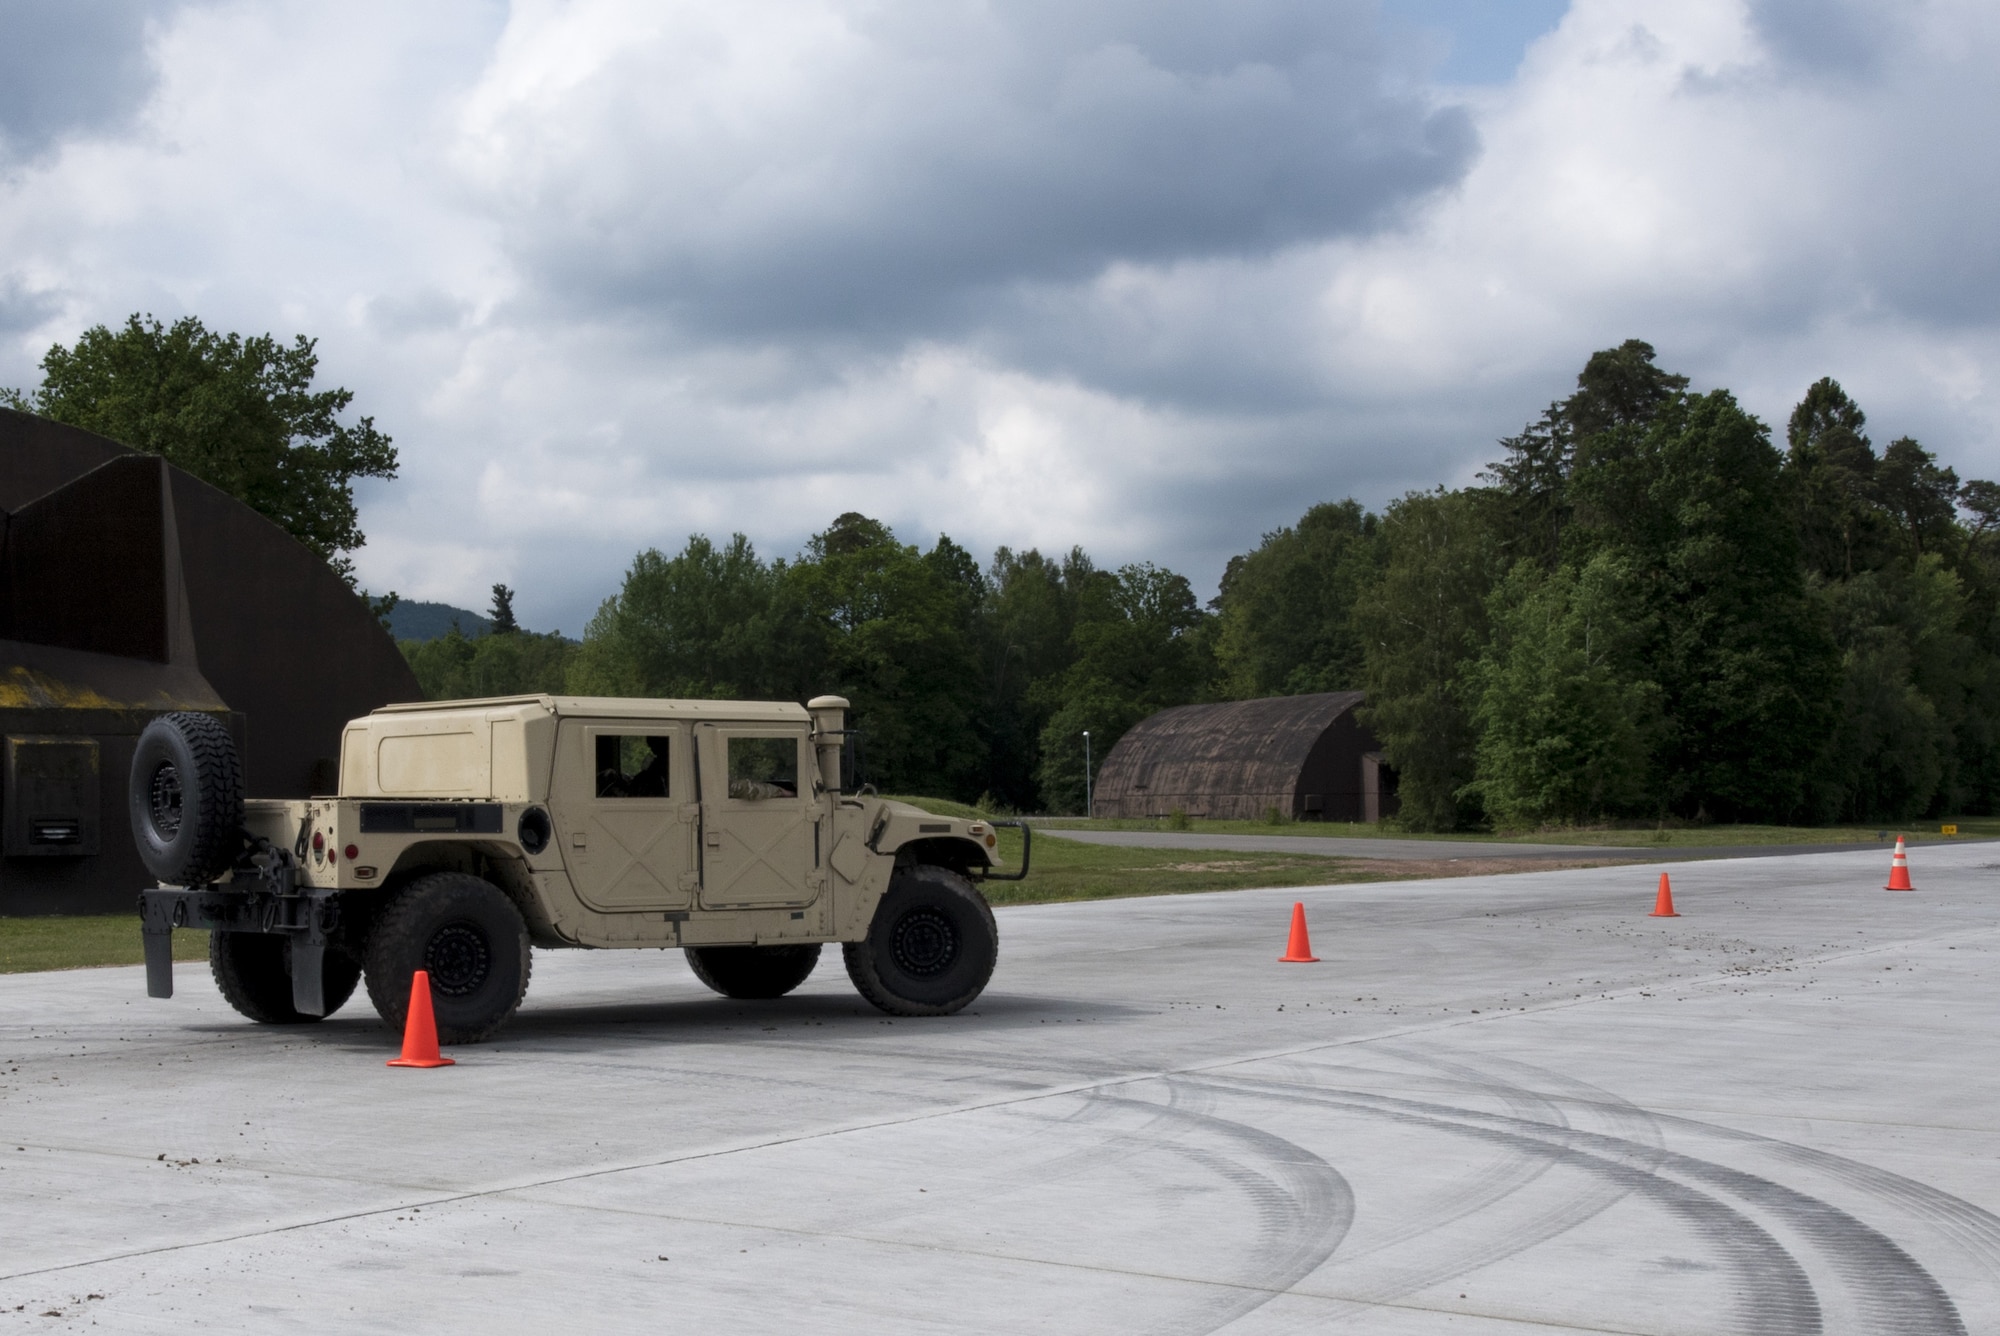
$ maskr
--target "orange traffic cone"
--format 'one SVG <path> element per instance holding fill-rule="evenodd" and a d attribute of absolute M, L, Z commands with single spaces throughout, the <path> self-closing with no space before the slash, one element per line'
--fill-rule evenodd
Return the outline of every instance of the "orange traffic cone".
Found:
<path fill-rule="evenodd" d="M 1908 892 L 1914 890 L 1909 874 L 1904 838 L 1899 834 L 1893 856 L 1890 877 L 1886 890 Z"/>
<path fill-rule="evenodd" d="M 1319 958 L 1312 955 L 1304 910 L 1302 903 L 1295 903 L 1292 915 L 1287 951 L 1285 955 L 1279 958 L 1279 963 L 1316 963 Z"/>
<path fill-rule="evenodd" d="M 413 973 L 411 993 L 401 1056 L 385 1064 L 394 1067 L 432 1068 L 455 1064 L 455 1060 L 443 1057 L 440 1051 L 434 1018 L 430 983 L 427 971 L 418 970 Z"/>
<path fill-rule="evenodd" d="M 1676 917 L 1680 916 L 1674 908 L 1669 877 L 1667 873 L 1663 871 L 1660 877 L 1655 907 L 1649 916 L 1658 917 Z"/>

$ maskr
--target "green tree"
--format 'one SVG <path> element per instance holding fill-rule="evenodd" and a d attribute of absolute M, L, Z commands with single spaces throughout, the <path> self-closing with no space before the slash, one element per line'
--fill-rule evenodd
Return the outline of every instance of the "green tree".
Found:
<path fill-rule="evenodd" d="M 1265 535 L 1258 549 L 1230 560 L 1213 605 L 1218 613 L 1215 644 L 1225 695 L 1235 698 L 1355 689 L 1363 675 L 1364 646 L 1354 624 L 1354 606 L 1361 593 L 1378 575 L 1377 519 L 1352 499 L 1312 506 L 1296 525 Z"/>
<path fill-rule="evenodd" d="M 1500 549 L 1512 556 L 1532 558 L 1546 570 L 1553 570 L 1561 558 L 1563 535 L 1575 516 L 1570 486 L 1579 442 L 1608 432 L 1644 426 L 1684 391 L 1689 380 L 1656 367 L 1654 347 L 1642 340 L 1628 339 L 1617 347 L 1594 352 L 1577 378 L 1578 388 L 1566 399 L 1553 403 L 1517 436 L 1500 441 L 1506 453 L 1480 476 L 1492 488 L 1493 534 Z"/>
<path fill-rule="evenodd" d="M 446 635 L 427 641 L 406 640 L 399 643 L 428 700 L 484 698 L 528 694 L 559 694 L 565 691 L 576 646 L 557 635 L 517 631 L 510 634 L 466 637 L 455 624 Z"/>
<path fill-rule="evenodd" d="M 1038 775 L 1042 760 L 1041 737 L 1060 700 L 1054 685 L 1075 659 L 1073 634 L 1079 603 L 1087 586 L 1116 577 L 1098 571 L 1080 547 L 1056 561 L 1035 550 L 1019 553 L 1002 546 L 989 566 L 977 641 L 984 676 L 980 726 L 989 754 L 985 791 L 1005 806 L 1028 811 L 1040 803 Z"/>
<path fill-rule="evenodd" d="M 1081 733 L 1091 732 L 1093 764 L 1098 766 L 1129 727 L 1158 710 L 1202 699 L 1214 673 L 1212 657 L 1201 633 L 1207 619 L 1184 576 L 1141 562 L 1086 581 L 1080 590 L 1072 640 L 1075 658 L 1059 678 L 1045 681 L 1039 691 L 1050 712 L 1041 737 L 1038 777 L 1043 804 L 1050 811 L 1082 811 L 1085 797 Z"/>
<path fill-rule="evenodd" d="M 1634 619 L 1649 626 L 1645 659 L 1660 685 L 1667 727 L 1659 763 L 1665 799 L 1681 814 L 1735 820 L 1796 820 L 1808 814 L 1808 772 L 1831 726 L 1839 663 L 1821 609 L 1808 594 L 1798 529 L 1788 521 L 1781 460 L 1763 424 L 1742 410 L 1726 390 L 1672 399 L 1649 422 L 1618 425 L 1579 442 L 1571 492 L 1578 516 L 1564 544 L 1572 562 L 1608 551 L 1635 575 L 1637 591 Z"/>
<path fill-rule="evenodd" d="M 365 416 L 350 426 L 339 420 L 354 398 L 347 389 L 311 390 L 317 367 L 316 342 L 300 335 L 288 346 L 267 334 L 249 337 L 211 332 L 192 316 L 169 325 L 135 314 L 116 332 L 101 324 L 85 331 L 71 348 L 54 344 L 42 360 L 43 384 L 29 397 L 10 391 L 0 397 L 12 406 L 98 433 L 165 459 L 252 506 L 323 557 L 352 584 L 350 553 L 365 543 L 354 498 L 355 479 L 396 477 L 398 459 L 390 440 Z"/>
<path fill-rule="evenodd" d="M 779 569 L 781 609 L 805 663 L 816 667 L 811 684 L 799 682 L 798 692 L 834 691 L 851 699 L 853 725 L 864 733 L 869 778 L 880 787 L 970 799 L 983 791 L 986 750 L 977 725 L 981 679 L 972 626 L 984 595 L 983 577 L 969 555 L 942 536 L 928 554 L 897 541 L 887 525 L 850 511 L 812 539 L 798 560 Z"/>
<path fill-rule="evenodd" d="M 1895 439 L 1884 452 L 1877 470 L 1877 491 L 1882 509 L 1894 523 L 1908 552 L 1914 555 L 1950 551 L 1960 536 L 1956 515 L 1961 488 L 1954 470 L 1938 466 L 1934 455 L 1910 437 Z"/>
<path fill-rule="evenodd" d="M 572 664 L 571 689 L 581 694 L 675 698 L 742 698 L 771 694 L 786 675 L 774 623 L 777 578 L 742 534 L 719 548 L 702 535 L 691 536 L 680 553 L 670 559 L 654 548 L 640 553 L 626 573 L 618 594 L 605 601 L 585 628 L 582 646 Z"/>
<path fill-rule="evenodd" d="M 1564 566 L 1548 574 L 1530 560 L 1520 560 L 1487 600 L 1492 634 L 1471 676 L 1477 695 L 1472 719 L 1477 730 L 1475 791 L 1489 816 L 1507 827 L 1578 821 L 1643 810 L 1651 798 L 1648 769 L 1659 730 L 1659 688 L 1639 671 L 1640 635 L 1629 619 L 1630 577 L 1614 558 L 1602 553 L 1580 569 Z"/>
<path fill-rule="evenodd" d="M 489 620 L 491 633 L 498 635 L 515 633 L 520 629 L 513 610 L 514 591 L 504 584 L 496 583 L 492 588 L 492 602 Z"/>
<path fill-rule="evenodd" d="M 1492 585 L 1497 546 L 1478 495 L 1442 490 L 1409 494 L 1390 504 L 1381 522 L 1384 574 L 1356 602 L 1356 620 L 1364 639 L 1364 683 L 1369 697 L 1361 715 L 1383 744 L 1387 760 L 1397 773 L 1401 820 L 1415 830 L 1449 830 L 1478 820 L 1474 757 L 1478 733 L 1471 715 L 1477 692 L 1467 670 L 1488 637 L 1486 599 Z"/>
<path fill-rule="evenodd" d="M 1886 527 L 1877 505 L 1876 456 L 1865 430 L 1866 415 L 1832 378 L 1823 378 L 1811 386 L 1788 420 L 1785 471 L 1807 567 L 1827 579 L 1843 579 L 1879 564 L 1886 557 Z"/>

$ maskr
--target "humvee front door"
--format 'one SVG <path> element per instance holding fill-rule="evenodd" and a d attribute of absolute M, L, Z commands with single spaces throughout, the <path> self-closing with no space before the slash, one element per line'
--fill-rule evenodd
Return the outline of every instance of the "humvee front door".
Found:
<path fill-rule="evenodd" d="M 702 785 L 701 903 L 705 909 L 807 905 L 816 895 L 815 823 L 820 808 L 811 788 L 812 760 L 805 731 L 779 725 L 697 725 L 696 734 Z"/>
<path fill-rule="evenodd" d="M 551 803 L 564 860 L 580 900 L 600 911 L 670 909 L 691 907 L 698 876 L 694 847 L 695 802 L 688 734 L 684 725 L 655 721 L 563 719 L 558 735 L 556 771 Z"/>

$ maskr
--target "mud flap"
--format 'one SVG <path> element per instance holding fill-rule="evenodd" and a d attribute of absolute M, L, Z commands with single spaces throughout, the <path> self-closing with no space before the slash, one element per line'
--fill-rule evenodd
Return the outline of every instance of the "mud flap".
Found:
<path fill-rule="evenodd" d="M 172 931 L 170 927 L 156 927 L 147 922 L 142 929 L 148 996 L 152 998 L 171 998 L 173 993 Z"/>
<path fill-rule="evenodd" d="M 323 983 L 324 943 L 303 937 L 293 937 L 288 944 L 289 965 L 294 1009 L 302 1014 L 320 1017 L 326 1014 Z"/>

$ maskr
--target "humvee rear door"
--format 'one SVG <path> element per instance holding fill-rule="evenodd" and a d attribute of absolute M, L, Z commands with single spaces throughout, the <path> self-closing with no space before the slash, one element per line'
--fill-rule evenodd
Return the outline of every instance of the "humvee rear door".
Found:
<path fill-rule="evenodd" d="M 815 827 L 818 805 L 811 790 L 812 759 L 804 729 L 773 725 L 701 725 L 696 728 L 702 789 L 702 904 L 705 909 L 807 905 L 814 897 Z"/>
<path fill-rule="evenodd" d="M 689 908 L 697 881 L 693 831 L 695 818 L 693 771 L 685 725 L 650 720 L 596 720 L 565 718 L 560 725 L 551 802 L 566 867 L 581 901 L 601 911 Z"/>

